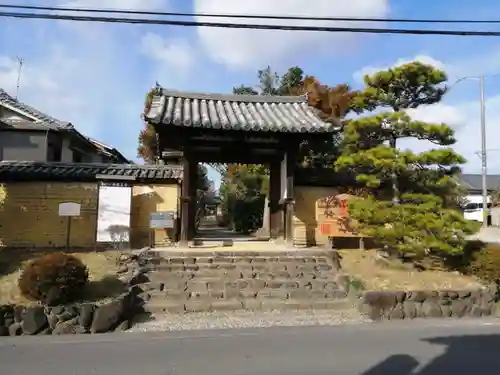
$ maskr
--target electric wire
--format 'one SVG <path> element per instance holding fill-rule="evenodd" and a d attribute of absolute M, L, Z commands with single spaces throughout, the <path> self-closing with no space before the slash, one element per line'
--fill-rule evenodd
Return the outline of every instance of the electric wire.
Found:
<path fill-rule="evenodd" d="M 500 31 L 451 30 L 415 29 L 391 28 L 346 27 L 325 26 L 289 25 L 236 23 L 220 22 L 186 21 L 140 18 L 107 17 L 101 16 L 83 16 L 42 13 L 8 12 L 0 12 L 0 17 L 8 18 L 27 19 L 62 20 L 70 21 L 131 24 L 165 25 L 174 26 L 199 27 L 225 28 L 236 29 L 271 30 L 293 31 L 336 32 L 364 33 L 377 34 L 395 34 L 418 35 L 465 36 L 500 36 Z"/>

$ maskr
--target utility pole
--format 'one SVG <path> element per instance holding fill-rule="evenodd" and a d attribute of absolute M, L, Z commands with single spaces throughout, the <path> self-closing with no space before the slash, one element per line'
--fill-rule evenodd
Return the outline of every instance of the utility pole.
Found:
<path fill-rule="evenodd" d="M 18 71 L 16 89 L 16 93 L 15 98 L 17 101 L 19 94 L 20 86 L 20 82 L 23 64 L 24 64 L 24 59 L 18 56 L 17 55 L 18 65 Z"/>
<path fill-rule="evenodd" d="M 480 116 L 481 126 L 481 155 L 482 177 L 482 189 L 483 211 L 483 228 L 487 228 L 488 226 L 489 211 L 488 204 L 487 173 L 487 153 L 486 136 L 485 105 L 484 80 L 484 76 L 481 75 L 479 78 L 480 88 L 480 110 L 481 118 Z"/>
<path fill-rule="evenodd" d="M 480 118 L 481 140 L 481 153 L 482 185 L 483 219 L 483 223 L 482 224 L 483 228 L 487 228 L 489 215 L 488 200 L 487 173 L 487 156 L 486 133 L 485 103 L 485 98 L 484 77 L 499 76 L 500 74 L 493 74 L 491 75 L 481 75 L 478 77 L 463 77 L 459 79 L 452 85 L 448 88 L 450 89 L 460 82 L 466 80 L 479 80 L 480 92 Z"/>

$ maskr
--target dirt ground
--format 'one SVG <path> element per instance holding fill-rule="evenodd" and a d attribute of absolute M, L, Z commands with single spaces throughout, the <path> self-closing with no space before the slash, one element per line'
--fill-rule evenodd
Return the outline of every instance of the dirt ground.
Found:
<path fill-rule="evenodd" d="M 96 252 L 92 251 L 71 253 L 82 260 L 89 270 L 89 283 L 85 295 L 85 301 L 102 302 L 120 294 L 125 290 L 125 286 L 116 278 L 117 264 L 117 260 L 121 252 L 111 250 Z M 40 255 L 48 252 L 41 250 L 30 250 L 0 249 L 0 304 L 21 304 L 28 305 L 36 303 L 25 299 L 19 292 L 17 282 L 23 267 L 26 263 Z"/>
<path fill-rule="evenodd" d="M 425 290 L 448 289 L 463 289 L 476 288 L 481 285 L 479 281 L 473 277 L 462 275 L 457 272 L 450 272 L 434 270 L 428 270 L 420 271 L 408 264 L 404 264 L 400 262 L 388 262 L 380 259 L 375 250 L 341 250 L 340 253 L 342 257 L 341 265 L 345 273 L 358 279 L 362 282 L 366 290 Z"/>

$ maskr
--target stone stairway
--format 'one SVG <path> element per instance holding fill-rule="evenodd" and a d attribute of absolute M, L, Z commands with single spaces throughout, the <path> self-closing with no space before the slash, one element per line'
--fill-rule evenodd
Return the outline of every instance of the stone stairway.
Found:
<path fill-rule="evenodd" d="M 144 310 L 153 313 L 162 312 L 177 313 L 238 310 L 339 309 L 351 307 L 346 294 L 336 281 L 336 274 L 329 256 L 326 252 L 320 250 L 316 251 L 301 250 L 287 253 L 282 251 L 266 252 L 190 252 L 186 253 L 164 252 L 153 252 L 148 265 L 149 269 L 141 283 L 135 287 L 138 294 L 144 301 Z"/>

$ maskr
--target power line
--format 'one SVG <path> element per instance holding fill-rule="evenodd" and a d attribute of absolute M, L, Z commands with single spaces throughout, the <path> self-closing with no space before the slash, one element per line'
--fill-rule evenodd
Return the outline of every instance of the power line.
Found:
<path fill-rule="evenodd" d="M 460 20 L 426 19 L 388 18 L 367 18 L 345 17 L 319 17 L 297 16 L 259 15 L 254 14 L 250 15 L 238 14 L 206 13 L 167 12 L 130 10 L 83 8 L 61 7 L 35 6 L 0 4 L 0 8 L 46 11 L 71 12 L 101 13 L 116 14 L 140 15 L 159 16 L 192 17 L 221 18 L 234 18 L 253 19 L 292 20 L 325 21 L 360 22 L 378 22 L 401 23 L 421 23 L 466 24 L 499 24 L 500 20 L 476 20 L 464 19 Z"/>
<path fill-rule="evenodd" d="M 377 34 L 395 34 L 418 35 L 478 36 L 500 36 L 500 31 L 478 31 L 415 29 L 387 28 L 338 27 L 333 27 L 286 25 L 252 24 L 245 24 L 218 22 L 181 21 L 154 19 L 109 17 L 87 16 L 65 15 L 41 13 L 6 12 L 0 12 L 0 17 L 10 18 L 27 19 L 64 20 L 70 21 L 133 24 L 166 25 L 175 26 L 200 27 L 228 28 L 237 29 L 272 30 L 295 31 L 336 32 L 366 33 Z"/>

